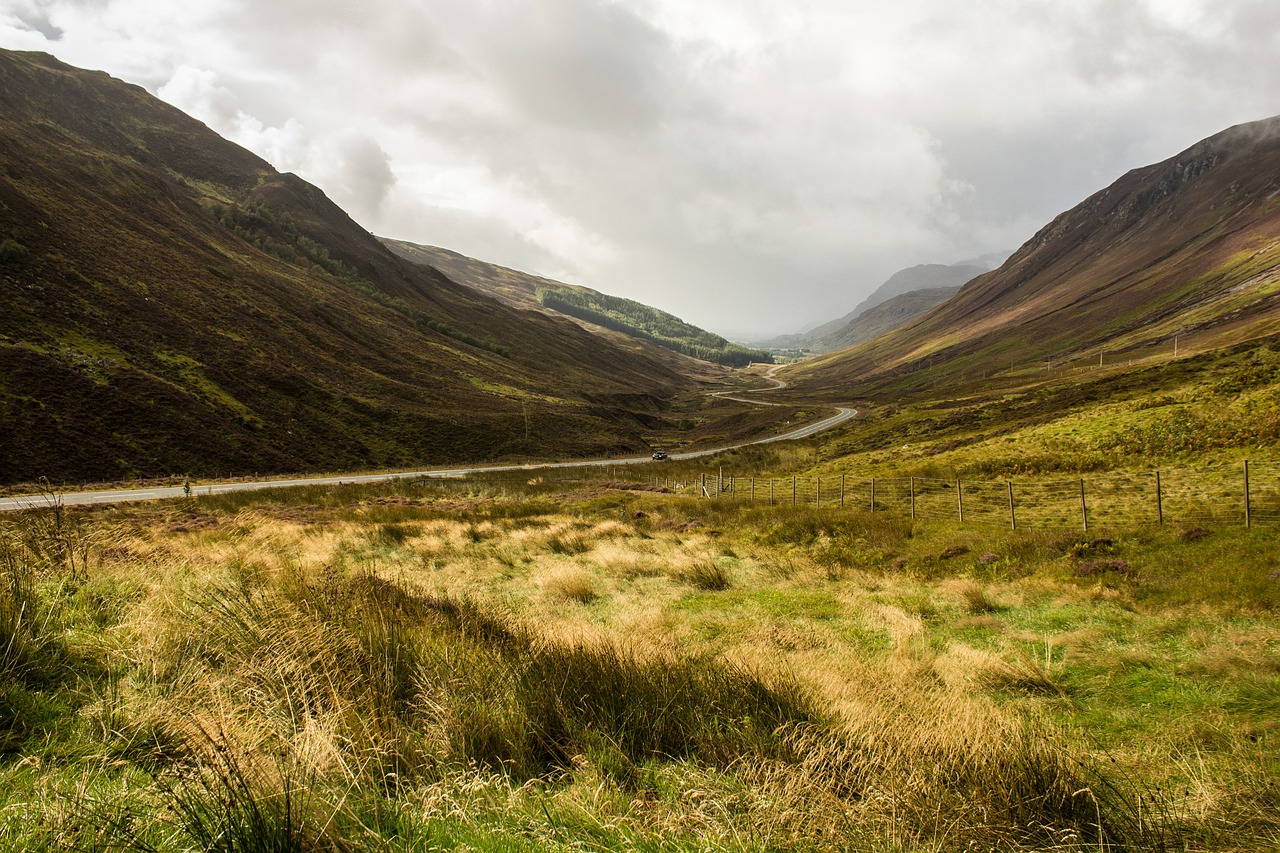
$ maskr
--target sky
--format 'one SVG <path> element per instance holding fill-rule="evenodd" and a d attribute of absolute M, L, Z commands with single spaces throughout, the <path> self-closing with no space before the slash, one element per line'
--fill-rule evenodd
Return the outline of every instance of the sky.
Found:
<path fill-rule="evenodd" d="M 316 184 L 369 230 L 646 302 L 739 341 L 792 332 L 844 315 L 896 270 L 922 263 L 953 263 L 1018 247 L 1048 221 L 1131 169 L 1158 162 L 1227 127 L 1280 113 L 1280 2 L 1262 0 L 706 0 L 0 0 L 0 48 L 47 51 L 66 62 L 135 82 L 274 164 Z"/>

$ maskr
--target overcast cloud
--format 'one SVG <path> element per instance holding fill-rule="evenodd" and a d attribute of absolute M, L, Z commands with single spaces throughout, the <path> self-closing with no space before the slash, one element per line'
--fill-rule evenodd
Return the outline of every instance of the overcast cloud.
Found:
<path fill-rule="evenodd" d="M 1156 162 L 1228 126 L 1280 113 L 1280 5 L 1273 0 L 895 0 L 891 2 L 720 0 L 32 0 L 0 0 L 0 47 L 40 50 L 142 85 L 268 160 L 317 184 L 374 233 L 424 243 L 651 303 L 715 331 L 739 337 L 789 332 L 845 313 L 897 269 L 919 263 L 949 263 L 1019 245 L 1048 220 L 1130 169 Z"/>

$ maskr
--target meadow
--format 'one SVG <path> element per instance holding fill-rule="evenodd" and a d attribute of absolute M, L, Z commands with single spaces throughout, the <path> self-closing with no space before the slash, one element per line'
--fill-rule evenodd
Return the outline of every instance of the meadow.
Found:
<path fill-rule="evenodd" d="M 0 845 L 6 849 L 151 850 L 1259 850 L 1280 845 L 1280 551 L 1271 528 L 1158 526 L 1014 531 L 849 508 L 772 506 L 677 496 L 639 483 L 537 477 L 291 489 L 82 510 L 55 507 L 0 519 Z"/>

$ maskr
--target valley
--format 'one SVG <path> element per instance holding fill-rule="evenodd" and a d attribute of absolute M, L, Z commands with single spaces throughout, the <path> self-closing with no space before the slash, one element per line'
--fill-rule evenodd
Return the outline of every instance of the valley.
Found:
<path fill-rule="evenodd" d="M 1050 222 L 1001 264 L 918 265 L 806 342 L 824 352 L 785 366 L 653 307 L 428 246 L 374 237 L 312 184 L 275 168 L 135 86 L 34 53 L 0 51 L 0 765 L 0 848 L 26 850 L 943 851 L 1249 851 L 1274 848 L 1280 827 L 1280 119 L 1228 129 L 1163 162 L 1132 171 Z"/>

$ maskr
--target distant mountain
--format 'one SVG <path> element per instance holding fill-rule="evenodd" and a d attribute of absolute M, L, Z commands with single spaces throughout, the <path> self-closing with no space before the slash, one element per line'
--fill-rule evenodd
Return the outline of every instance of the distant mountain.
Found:
<path fill-rule="evenodd" d="M 1158 164 L 1134 170 L 1049 223 L 997 269 L 967 283 L 958 294 L 923 317 L 877 339 L 805 365 L 799 385 L 807 389 L 873 394 L 880 388 L 906 392 L 926 384 L 1041 362 L 1089 364 L 1106 357 L 1138 356 L 1168 349 L 1177 334 L 1184 347 L 1206 349 L 1280 332 L 1280 116 L 1225 130 Z"/>
<path fill-rule="evenodd" d="M 590 330 L 610 337 L 622 346 L 638 341 L 651 345 L 648 355 L 663 358 L 652 350 L 658 348 L 703 361 L 740 367 L 751 362 L 771 363 L 769 353 L 736 345 L 719 336 L 688 323 L 671 314 L 635 301 L 607 295 L 587 287 L 566 284 L 470 258 L 449 250 L 384 238 L 384 243 L 394 252 L 409 260 L 435 267 L 457 281 L 513 306 L 576 320 Z M 687 362 L 681 361 L 679 366 L 689 370 Z"/>
<path fill-rule="evenodd" d="M 824 353 L 868 339 L 869 330 L 878 328 L 876 335 L 901 324 L 934 306 L 941 297 L 939 290 L 957 288 L 976 276 L 995 268 L 1007 253 L 992 253 L 973 260 L 950 265 L 938 264 L 921 264 L 896 272 L 846 315 L 803 332 L 781 336 L 755 344 L 778 349 L 803 349 Z M 932 291 L 929 295 L 918 296 L 899 303 L 893 310 L 859 326 L 853 325 L 863 314 L 884 303 L 914 291 Z M 884 325 L 891 317 L 897 319 L 896 325 Z M 915 314 L 908 314 L 909 306 L 919 309 Z"/>
<path fill-rule="evenodd" d="M 896 297 L 914 291 L 958 287 L 980 274 L 989 271 L 991 267 L 972 265 L 921 264 L 896 272 L 860 303 L 847 315 L 811 330 L 809 334 L 817 347 L 824 351 L 840 348 L 832 342 L 840 337 L 841 331 L 867 311 Z"/>
<path fill-rule="evenodd" d="M 602 339 L 563 319 L 514 309 L 393 254 L 311 185 L 268 164 L 142 90 L 99 73 L 74 69 L 47 55 L 0 51 L 0 436 L 0 483 L 46 476 L 55 481 L 161 474 L 293 471 L 639 450 L 669 395 L 692 384 L 668 363 Z"/>
<path fill-rule="evenodd" d="M 851 320 L 836 330 L 822 337 L 813 347 L 817 351 L 828 352 L 873 339 L 906 323 L 954 296 L 962 288 L 958 286 L 910 290 L 861 311 Z"/>

